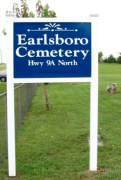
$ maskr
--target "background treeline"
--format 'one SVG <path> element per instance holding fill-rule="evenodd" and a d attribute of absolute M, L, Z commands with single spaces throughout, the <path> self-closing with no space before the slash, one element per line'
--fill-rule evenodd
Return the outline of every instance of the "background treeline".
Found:
<path fill-rule="evenodd" d="M 104 57 L 102 52 L 99 52 L 98 55 L 98 59 L 99 63 L 114 63 L 121 64 L 121 54 L 120 52 L 118 57 L 116 57 L 112 56 L 114 55 L 109 55 L 108 57 Z"/>

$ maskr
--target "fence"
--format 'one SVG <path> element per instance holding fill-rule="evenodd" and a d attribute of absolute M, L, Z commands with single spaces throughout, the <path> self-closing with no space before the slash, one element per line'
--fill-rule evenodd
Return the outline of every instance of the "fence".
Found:
<path fill-rule="evenodd" d="M 17 133 L 17 129 L 21 127 L 21 126 L 24 122 L 24 118 L 27 112 L 28 111 L 32 101 L 33 96 L 35 95 L 36 91 L 38 85 L 36 84 L 20 84 L 16 86 L 15 87 L 15 108 L 16 126 L 16 131 Z M 1 167 L 3 162 L 6 157 L 7 159 L 7 132 L 6 109 L 6 93 L 4 93 L 0 95 L 0 167 Z"/>
<path fill-rule="evenodd" d="M 7 158 L 7 148 L 6 143 L 7 145 L 6 132 L 7 134 L 6 127 L 6 93 L 4 93 L 0 95 L 0 166 L 1 168 L 1 163 L 2 165 L 4 159 Z"/>

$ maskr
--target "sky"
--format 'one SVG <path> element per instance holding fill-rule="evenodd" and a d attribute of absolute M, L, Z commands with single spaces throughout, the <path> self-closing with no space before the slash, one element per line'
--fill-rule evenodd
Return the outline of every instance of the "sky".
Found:
<path fill-rule="evenodd" d="M 58 18 L 77 18 L 81 20 L 82 17 L 86 19 L 90 17 L 90 15 L 94 15 L 94 14 L 98 15 L 97 19 L 98 25 L 98 50 L 103 52 L 105 57 L 106 56 L 110 55 L 108 54 L 114 54 L 112 55 L 117 56 L 121 50 L 121 11 L 120 9 L 121 5 L 121 1 L 119 0 L 41 0 L 42 4 L 44 4 L 44 6 L 47 2 L 52 10 L 53 9 L 56 13 Z M 13 3 L 16 2 L 20 3 L 20 0 L 5 0 L 1 2 L 0 11 L 0 39 L 2 39 L 2 45 L 0 45 L 0 54 L 2 57 L 3 61 L 6 61 L 5 54 L 5 50 L 8 44 L 7 42 L 7 38 L 3 37 L 2 33 L 1 33 L 4 28 L 6 28 L 9 32 L 9 27 L 5 20 L 5 11 L 7 10 L 11 10 L 12 8 Z M 27 0 L 29 5 L 29 8 L 33 10 L 34 12 L 35 8 L 35 6 L 36 0 Z"/>

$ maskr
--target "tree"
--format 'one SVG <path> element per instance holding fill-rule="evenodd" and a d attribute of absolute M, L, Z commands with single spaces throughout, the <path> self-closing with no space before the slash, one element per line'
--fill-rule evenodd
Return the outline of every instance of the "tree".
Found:
<path fill-rule="evenodd" d="M 42 17 L 56 17 L 56 13 L 54 11 L 50 10 L 49 9 L 49 5 L 47 3 L 47 6 L 46 4 L 44 8 L 43 6 Z"/>
<path fill-rule="evenodd" d="M 111 54 L 108 58 L 108 63 L 116 63 L 116 58 L 112 55 Z"/>
<path fill-rule="evenodd" d="M 30 11 L 29 12 L 29 8 L 26 0 L 21 0 L 21 6 L 19 7 L 17 3 L 14 3 L 13 8 L 14 15 L 18 18 L 23 17 L 34 17 L 34 13 Z"/>
<path fill-rule="evenodd" d="M 121 52 L 117 59 L 117 63 L 121 64 Z"/>
<path fill-rule="evenodd" d="M 40 0 L 37 1 L 36 6 L 36 12 L 30 11 L 29 9 L 29 5 L 27 4 L 27 0 L 21 0 L 21 6 L 19 7 L 17 3 L 14 3 L 13 8 L 14 13 L 16 17 L 20 18 L 21 17 L 37 17 L 35 16 L 40 17 L 56 17 L 56 13 L 52 10 L 50 10 L 49 6 L 47 3 L 44 7 L 42 4 Z"/>
<path fill-rule="evenodd" d="M 103 54 L 104 53 L 100 52 L 98 54 L 98 60 L 100 63 L 103 62 Z"/>

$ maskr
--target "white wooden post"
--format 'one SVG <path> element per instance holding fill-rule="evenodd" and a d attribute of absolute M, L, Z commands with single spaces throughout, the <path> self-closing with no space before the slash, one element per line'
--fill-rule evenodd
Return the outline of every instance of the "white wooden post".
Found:
<path fill-rule="evenodd" d="M 16 176 L 16 164 L 15 141 L 15 118 L 14 101 L 14 89 L 13 72 L 13 35 L 12 37 L 13 32 L 13 28 L 12 23 L 8 22 L 10 24 L 10 28 L 8 36 L 8 41 L 10 48 L 8 49 L 7 60 L 7 121 L 8 143 L 8 166 L 9 176 Z"/>
<path fill-rule="evenodd" d="M 8 83 L 7 81 L 7 119 L 8 135 L 8 164 L 9 172 L 9 176 L 16 176 L 16 170 L 15 149 L 15 124 L 14 109 L 14 84 L 10 82 L 10 79 L 7 79 Z"/>
<path fill-rule="evenodd" d="M 91 86 L 90 93 L 90 167 L 90 171 L 97 171 L 97 166 L 98 148 L 98 55 L 97 48 L 98 44 L 97 31 L 97 23 L 93 22 L 92 25 L 92 72 L 91 70 L 92 74 Z"/>

